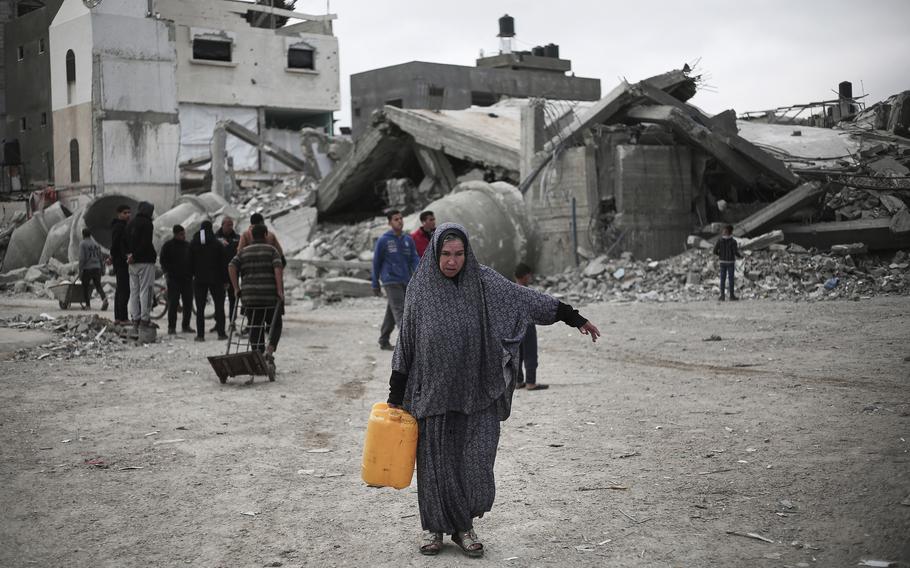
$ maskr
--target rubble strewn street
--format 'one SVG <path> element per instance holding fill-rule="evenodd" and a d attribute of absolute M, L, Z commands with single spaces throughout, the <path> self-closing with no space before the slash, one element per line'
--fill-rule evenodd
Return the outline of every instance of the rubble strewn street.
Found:
<path fill-rule="evenodd" d="M 877 255 L 839 256 L 809 251 L 797 245 L 772 245 L 773 250 L 746 252 L 746 258 L 737 262 L 736 282 L 738 295 L 743 299 L 805 301 L 840 300 L 860 300 L 882 295 L 910 295 L 910 258 L 907 251 L 899 251 L 891 255 Z M 599 257 L 576 269 L 538 279 L 537 284 L 546 291 L 568 298 L 571 302 L 612 301 L 685 301 L 714 300 L 719 296 L 718 264 L 711 249 L 692 249 L 683 254 L 660 261 L 636 260 L 629 255 L 619 259 Z M 829 289 L 825 284 L 835 277 L 838 283 Z"/>

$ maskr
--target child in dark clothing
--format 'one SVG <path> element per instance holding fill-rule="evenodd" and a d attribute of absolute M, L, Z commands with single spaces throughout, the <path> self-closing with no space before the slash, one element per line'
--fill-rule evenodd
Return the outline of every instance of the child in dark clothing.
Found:
<path fill-rule="evenodd" d="M 524 381 L 516 384 L 517 389 L 524 388 L 529 391 L 538 390 L 544 390 L 549 388 L 548 384 L 537 383 L 536 378 L 538 363 L 538 347 L 536 329 L 535 324 L 529 324 L 520 345 L 520 366 L 524 366 Z M 514 274 L 516 283 L 522 286 L 529 286 L 533 277 L 533 271 L 527 264 L 519 263 L 516 267 Z"/>
<path fill-rule="evenodd" d="M 83 298 L 86 309 L 90 309 L 91 286 L 94 286 L 102 300 L 101 310 L 105 311 L 108 307 L 108 301 L 101 283 L 101 272 L 104 260 L 104 256 L 99 245 L 92 237 L 91 232 L 88 228 L 83 228 L 82 233 L 83 239 L 80 244 L 79 268 L 83 289 Z"/>
<path fill-rule="evenodd" d="M 743 258 L 738 249 L 737 241 L 732 237 L 733 229 L 733 225 L 727 225 L 723 230 L 722 235 L 714 247 L 714 253 L 719 256 L 720 272 L 720 301 L 725 301 L 725 281 L 729 282 L 730 301 L 734 301 L 739 300 L 734 291 L 734 282 L 735 258 Z"/>

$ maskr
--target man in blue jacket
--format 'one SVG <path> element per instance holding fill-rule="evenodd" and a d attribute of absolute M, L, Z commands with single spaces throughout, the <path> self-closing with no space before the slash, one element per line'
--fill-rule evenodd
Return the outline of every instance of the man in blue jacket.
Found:
<path fill-rule="evenodd" d="M 379 339 L 380 348 L 384 350 L 393 350 L 390 340 L 391 333 L 400 323 L 403 313 L 406 288 L 412 274 L 416 271 L 419 260 L 415 244 L 411 237 L 403 232 L 403 218 L 400 211 L 393 210 L 386 213 L 391 228 L 377 240 L 373 255 L 372 286 L 375 296 L 381 295 L 380 282 L 385 290 L 388 301 Z"/>

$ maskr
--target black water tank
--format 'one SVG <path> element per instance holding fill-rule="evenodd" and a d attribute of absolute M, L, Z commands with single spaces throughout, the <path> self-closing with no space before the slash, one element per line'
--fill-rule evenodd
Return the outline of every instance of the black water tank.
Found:
<path fill-rule="evenodd" d="M 532 55 L 541 57 L 545 56 L 545 51 L 544 47 L 540 46 L 536 46 L 532 48 Z"/>
<path fill-rule="evenodd" d="M 844 81 L 839 84 L 839 97 L 846 99 L 853 99 L 852 83 L 848 81 Z"/>
<path fill-rule="evenodd" d="M 515 29 L 514 18 L 506 14 L 499 19 L 499 32 L 498 37 L 515 37 Z"/>
<path fill-rule="evenodd" d="M 551 43 L 544 46 L 544 56 L 552 58 L 559 58 L 559 46 L 555 44 Z"/>

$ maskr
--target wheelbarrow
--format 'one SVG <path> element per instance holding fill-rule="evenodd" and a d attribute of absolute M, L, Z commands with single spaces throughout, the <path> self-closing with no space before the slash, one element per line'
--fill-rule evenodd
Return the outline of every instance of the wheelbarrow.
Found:
<path fill-rule="evenodd" d="M 280 316 L 282 305 L 280 300 L 274 307 L 242 306 L 239 298 L 229 325 L 226 351 L 224 355 L 209 356 L 208 360 L 222 384 L 226 383 L 228 378 L 245 375 L 250 377 L 246 384 L 251 384 L 256 376 L 267 376 L 270 382 L 275 381 L 276 369 L 273 356 L 266 354 L 265 348 L 271 342 L 275 319 Z M 236 325 L 240 313 L 240 327 Z"/>
<path fill-rule="evenodd" d="M 83 286 L 81 282 L 71 282 L 65 281 L 50 288 L 54 296 L 58 300 L 59 308 L 67 310 L 74 301 L 79 303 L 81 307 L 85 308 Z"/>

